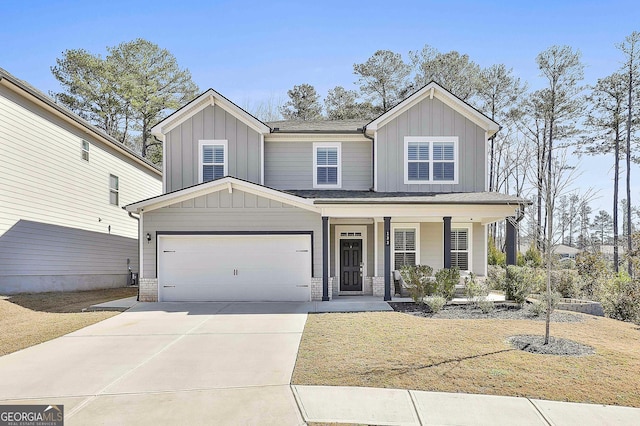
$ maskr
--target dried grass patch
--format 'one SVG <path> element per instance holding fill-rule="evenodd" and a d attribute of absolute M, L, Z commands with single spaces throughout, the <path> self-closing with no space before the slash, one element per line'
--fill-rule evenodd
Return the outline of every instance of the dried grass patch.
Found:
<path fill-rule="evenodd" d="M 131 296 L 136 294 L 136 289 L 126 288 L 76 292 L 65 292 L 22 294 L 16 295 L 6 299 L 0 299 L 0 356 L 8 354 L 64 335 L 118 314 L 118 312 L 80 312 L 84 309 L 94 304 Z"/>
<path fill-rule="evenodd" d="M 445 320 L 422 318 L 395 312 L 328 314 L 310 315 L 305 328 L 293 377 L 293 384 L 310 385 L 363 386 L 517 396 L 543 399 L 640 407 L 640 333 L 637 326 L 609 319 L 586 316 L 582 323 L 553 323 L 550 328 L 553 336 L 572 340 L 595 348 L 595 354 L 576 358 L 527 353 L 513 348 L 507 340 L 511 336 L 522 334 L 544 334 L 544 323 L 524 320 Z"/>

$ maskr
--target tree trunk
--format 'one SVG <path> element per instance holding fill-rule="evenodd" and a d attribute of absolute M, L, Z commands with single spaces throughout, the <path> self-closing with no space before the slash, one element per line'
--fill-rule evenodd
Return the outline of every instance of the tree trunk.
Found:
<path fill-rule="evenodd" d="M 619 176 L 620 145 L 619 134 L 619 126 L 616 130 L 614 155 L 615 159 L 614 164 L 614 182 L 613 205 L 613 252 L 614 270 L 616 274 L 619 272 L 618 235 L 618 198 Z"/>
<path fill-rule="evenodd" d="M 626 181 L 627 203 L 626 207 L 627 237 L 627 254 L 631 253 L 632 244 L 631 233 L 631 199 L 630 176 L 631 154 L 631 131 L 633 107 L 633 55 L 630 55 L 629 64 L 628 96 L 628 103 L 626 137 Z M 632 265 L 630 261 L 628 261 L 628 273 L 631 277 L 633 274 Z"/>

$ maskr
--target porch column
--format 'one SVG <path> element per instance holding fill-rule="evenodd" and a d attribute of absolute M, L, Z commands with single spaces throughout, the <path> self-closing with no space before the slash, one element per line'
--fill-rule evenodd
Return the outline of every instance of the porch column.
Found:
<path fill-rule="evenodd" d="M 328 289 L 329 278 L 329 221 L 328 217 L 323 216 L 322 219 L 322 280 L 323 290 L 322 301 L 329 301 L 329 287 Z"/>
<path fill-rule="evenodd" d="M 385 240 L 384 251 L 384 301 L 391 301 L 391 243 L 390 245 L 391 237 L 391 227 L 390 225 L 391 217 L 384 217 L 384 236 Z"/>
<path fill-rule="evenodd" d="M 444 251 L 444 268 L 451 269 L 451 217 L 443 217 L 443 225 L 444 233 L 443 231 L 444 241 L 444 245 L 443 243 Z"/>
<path fill-rule="evenodd" d="M 517 261 L 516 238 L 516 224 L 515 217 L 507 217 L 506 220 L 506 265 L 515 265 Z"/>

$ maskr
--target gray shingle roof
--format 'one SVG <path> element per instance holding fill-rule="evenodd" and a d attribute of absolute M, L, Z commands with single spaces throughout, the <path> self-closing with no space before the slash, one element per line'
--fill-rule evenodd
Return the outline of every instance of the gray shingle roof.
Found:
<path fill-rule="evenodd" d="M 350 119 L 346 120 L 313 120 L 309 121 L 297 120 L 286 120 L 276 121 L 265 123 L 273 129 L 279 128 L 278 132 L 316 132 L 320 133 L 325 132 L 361 132 L 361 129 L 367 124 L 368 120 L 354 119 Z"/>
<path fill-rule="evenodd" d="M 370 204 L 382 203 L 391 204 L 491 204 L 497 205 L 512 204 L 530 204 L 530 201 L 515 196 L 493 192 L 442 193 L 388 192 L 329 190 L 287 190 L 286 192 L 303 198 L 314 199 L 314 204 L 361 204 L 365 203 Z"/>

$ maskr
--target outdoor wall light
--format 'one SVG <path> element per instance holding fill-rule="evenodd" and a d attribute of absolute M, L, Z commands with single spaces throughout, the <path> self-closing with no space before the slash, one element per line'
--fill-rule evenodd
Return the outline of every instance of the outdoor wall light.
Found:
<path fill-rule="evenodd" d="M 147 243 L 150 243 L 151 239 L 151 235 L 150 233 L 146 233 L 146 237 Z"/>

